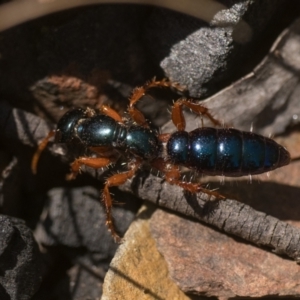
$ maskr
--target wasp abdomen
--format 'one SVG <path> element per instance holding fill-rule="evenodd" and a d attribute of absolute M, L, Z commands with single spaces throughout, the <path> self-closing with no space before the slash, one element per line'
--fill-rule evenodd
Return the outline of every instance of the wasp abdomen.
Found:
<path fill-rule="evenodd" d="M 199 128 L 189 133 L 184 131 L 175 132 L 168 141 L 167 148 L 168 156 L 173 163 L 185 165 L 200 172 L 212 175 L 239 176 L 243 176 L 249 174 L 258 174 L 266 172 L 288 164 L 290 161 L 289 153 L 281 146 L 271 139 L 262 136 L 251 132 L 244 132 L 233 129 L 219 129 L 204 127 L 206 128 Z"/>

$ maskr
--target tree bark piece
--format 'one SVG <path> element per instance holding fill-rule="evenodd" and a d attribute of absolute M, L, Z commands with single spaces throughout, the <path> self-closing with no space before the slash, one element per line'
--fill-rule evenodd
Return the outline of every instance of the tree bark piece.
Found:
<path fill-rule="evenodd" d="M 120 188 L 127 191 L 134 191 L 134 194 L 144 200 L 151 201 L 157 205 L 193 218 L 215 227 L 227 233 L 244 239 L 254 244 L 272 249 L 276 253 L 282 255 L 286 255 L 300 263 L 300 229 L 267 214 L 263 212 L 256 211 L 248 205 L 231 199 L 216 201 L 218 200 L 208 199 L 208 195 L 201 193 L 192 196 L 186 193 L 179 187 L 170 185 L 163 182 L 163 179 L 151 175 L 144 177 L 139 175 L 130 183 L 128 182 Z"/>

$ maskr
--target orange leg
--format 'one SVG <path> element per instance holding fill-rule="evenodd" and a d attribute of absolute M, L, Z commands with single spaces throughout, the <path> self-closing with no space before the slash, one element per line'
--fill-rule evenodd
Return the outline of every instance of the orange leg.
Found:
<path fill-rule="evenodd" d="M 149 127 L 149 126 L 144 116 L 135 106 L 138 101 L 144 96 L 149 89 L 157 87 L 158 88 L 168 88 L 172 87 L 180 91 L 181 91 L 185 90 L 177 83 L 172 83 L 172 82 L 165 79 L 164 79 L 160 81 L 156 81 L 155 78 L 153 80 L 145 84 L 144 86 L 135 88 L 132 95 L 129 100 L 129 106 L 128 111 L 132 119 L 138 124 L 145 127 Z"/>
<path fill-rule="evenodd" d="M 172 110 L 172 120 L 178 131 L 184 131 L 186 126 L 185 119 L 183 115 L 183 106 L 189 108 L 195 113 L 199 115 L 203 115 L 207 117 L 215 126 L 221 126 L 221 123 L 210 114 L 208 109 L 200 104 L 194 103 L 183 98 L 178 100 L 174 103 Z"/>
<path fill-rule="evenodd" d="M 115 150 L 111 147 L 107 146 L 92 146 L 94 147 L 89 147 L 90 150 L 98 154 L 99 157 L 110 158 L 112 162 L 115 162 L 119 156 Z"/>
<path fill-rule="evenodd" d="M 101 105 L 99 108 L 100 112 L 112 118 L 116 121 L 120 123 L 123 123 L 122 117 L 113 109 L 108 106 L 104 105 Z"/>
<path fill-rule="evenodd" d="M 133 164 L 131 170 L 127 172 L 119 174 L 114 175 L 108 178 L 105 184 L 103 195 L 103 200 L 105 208 L 106 216 L 106 224 L 114 239 L 119 242 L 121 240 L 115 230 L 114 226 L 111 212 L 112 208 L 112 199 L 109 192 L 109 187 L 113 186 L 117 186 L 123 184 L 129 178 L 133 176 L 138 166 Z M 71 165 L 71 174 L 68 175 L 68 179 L 74 179 L 79 172 L 82 165 L 85 165 L 96 169 L 108 166 L 112 161 L 110 158 L 98 158 L 80 157 L 74 161 Z"/>
<path fill-rule="evenodd" d="M 78 174 L 80 171 L 81 166 L 84 165 L 88 166 L 92 168 L 97 169 L 105 167 L 114 161 L 110 158 L 96 158 L 84 157 L 80 157 L 76 159 L 75 160 L 71 165 L 71 173 L 67 175 L 67 179 L 70 180 L 75 179 Z"/>
<path fill-rule="evenodd" d="M 112 199 L 109 190 L 110 187 L 114 186 L 118 186 L 123 184 L 127 181 L 125 180 L 132 178 L 141 164 L 141 160 L 136 160 L 135 162 L 131 163 L 131 170 L 130 170 L 126 172 L 113 175 L 107 179 L 105 185 L 103 193 L 103 201 L 105 206 L 106 214 L 106 224 L 109 230 L 117 243 L 121 241 L 121 239 L 115 230 L 112 217 Z"/>
<path fill-rule="evenodd" d="M 51 130 L 46 137 L 39 145 L 36 151 L 33 156 L 31 163 L 31 169 L 33 174 L 36 174 L 37 172 L 37 168 L 38 162 L 42 153 L 46 147 L 49 142 L 50 139 L 55 135 L 56 131 L 57 130 Z"/>
<path fill-rule="evenodd" d="M 177 185 L 193 194 L 201 192 L 215 197 L 218 199 L 225 199 L 225 197 L 221 195 L 217 192 L 213 191 L 203 188 L 200 184 L 188 182 L 185 182 L 180 179 L 181 176 L 180 171 L 178 166 L 174 165 L 169 162 L 162 159 L 163 158 L 158 158 L 153 161 L 152 164 L 153 167 L 164 173 L 164 177 L 167 182 L 173 185 Z"/>

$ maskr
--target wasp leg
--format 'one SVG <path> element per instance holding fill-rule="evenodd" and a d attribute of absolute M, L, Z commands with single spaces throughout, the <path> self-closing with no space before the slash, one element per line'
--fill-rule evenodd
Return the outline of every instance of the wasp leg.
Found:
<path fill-rule="evenodd" d="M 193 194 L 201 192 L 217 198 L 218 199 L 225 199 L 225 197 L 218 193 L 219 192 L 209 190 L 202 187 L 201 184 L 193 183 L 189 182 L 185 182 L 180 179 L 181 175 L 180 171 L 178 166 L 170 163 L 171 162 L 165 161 L 161 158 L 157 158 L 159 159 L 155 159 L 152 163 L 152 166 L 161 171 L 164 175 L 165 180 L 169 183 L 173 185 L 177 185 Z"/>
<path fill-rule="evenodd" d="M 100 112 L 112 118 L 116 121 L 120 123 L 124 123 L 121 116 L 113 109 L 106 105 L 102 105 L 98 108 Z"/>
<path fill-rule="evenodd" d="M 33 156 L 31 163 L 31 169 L 33 174 L 36 174 L 37 172 L 37 168 L 38 162 L 42 153 L 46 147 L 49 142 L 50 139 L 54 136 L 56 131 L 55 130 L 51 130 L 53 131 L 50 131 L 44 140 L 40 143 L 36 151 Z"/>
<path fill-rule="evenodd" d="M 114 240 L 119 242 L 121 240 L 115 230 L 114 226 L 111 212 L 112 206 L 112 199 L 109 192 L 109 187 L 123 184 L 126 180 L 134 175 L 135 171 L 135 166 L 130 171 L 123 173 L 114 175 L 108 178 L 105 184 L 103 195 L 103 200 L 105 208 L 106 216 L 106 224 L 114 239 Z M 74 161 L 71 165 L 71 174 L 68 175 L 67 179 L 74 179 L 79 172 L 82 165 L 85 165 L 96 169 L 108 166 L 113 160 L 109 158 L 98 158 L 80 157 Z"/>
<path fill-rule="evenodd" d="M 172 108 L 172 120 L 178 131 L 184 131 L 186 126 L 185 119 L 183 115 L 183 106 L 184 106 L 191 109 L 195 114 L 202 115 L 206 116 L 215 126 L 222 126 L 221 122 L 216 119 L 210 114 L 208 109 L 200 104 L 194 103 L 184 98 L 182 98 L 177 100 L 174 104 Z"/>
<path fill-rule="evenodd" d="M 115 161 L 110 158 L 102 158 L 104 157 L 99 158 L 81 157 L 80 157 L 76 159 L 75 160 L 71 165 L 71 173 L 67 175 L 67 180 L 71 180 L 75 179 L 79 172 L 82 165 L 85 165 L 95 169 L 106 167 L 113 162 Z"/>
<path fill-rule="evenodd" d="M 172 87 L 178 90 L 178 91 L 182 91 L 185 89 L 178 84 L 179 83 L 174 83 L 165 79 L 164 79 L 160 81 L 156 81 L 154 77 L 154 79 L 146 83 L 144 86 L 135 88 L 132 95 L 129 100 L 129 106 L 128 111 L 132 119 L 138 124 L 145 127 L 149 127 L 149 126 L 144 116 L 135 106 L 138 101 L 144 96 L 149 89 L 157 87 L 158 88 L 168 88 Z"/>
<path fill-rule="evenodd" d="M 137 161 L 131 163 L 131 169 L 128 171 L 121 173 L 113 175 L 107 179 L 104 187 L 103 194 L 103 201 L 105 206 L 106 214 L 106 224 L 108 228 L 116 242 L 121 242 L 121 239 L 115 230 L 112 217 L 112 199 L 109 190 L 110 187 L 114 186 L 118 186 L 123 184 L 127 181 L 125 180 L 132 178 L 141 164 L 141 160 L 135 160 Z"/>

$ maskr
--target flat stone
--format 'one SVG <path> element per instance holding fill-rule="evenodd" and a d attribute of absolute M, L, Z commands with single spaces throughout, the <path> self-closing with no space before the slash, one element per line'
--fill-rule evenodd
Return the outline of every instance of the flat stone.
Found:
<path fill-rule="evenodd" d="M 47 246 L 53 246 L 62 245 L 70 247 L 85 247 L 92 252 L 102 253 L 104 258 L 113 256 L 115 251 L 118 246 L 113 239 L 105 224 L 106 220 L 106 215 L 100 201 L 99 191 L 92 187 L 87 186 L 79 188 L 54 188 L 48 192 L 48 200 L 45 205 L 41 218 L 36 228 L 35 233 L 36 239 L 41 243 Z M 131 201 L 127 201 L 127 205 L 123 205 L 118 207 L 113 207 L 113 213 L 117 230 L 122 236 L 135 216 L 135 212 L 139 206 L 139 202 Z M 127 200 L 123 198 L 125 203 Z"/>
<path fill-rule="evenodd" d="M 233 297 L 294 296 L 300 297 L 299 281 L 300 277 L 300 267 L 294 261 L 279 257 L 270 252 L 235 239 L 209 227 L 158 209 L 151 217 L 150 224 L 152 234 L 156 241 L 158 249 L 167 262 L 171 277 L 183 291 L 189 294 L 211 296 L 226 299 Z"/>
<path fill-rule="evenodd" d="M 72 268 L 68 270 L 68 275 L 70 279 L 70 293 L 72 296 L 72 300 L 91 299 L 100 299 L 102 292 L 102 288 L 104 277 L 108 268 L 109 262 L 104 260 L 100 254 L 94 253 L 89 252 L 84 255 L 78 256 L 73 260 L 75 264 Z"/>
<path fill-rule="evenodd" d="M 119 248 L 110 266 L 104 281 L 102 300 L 135 299 L 145 300 L 156 299 L 160 300 L 167 299 L 187 300 L 190 297 L 185 296 L 170 279 L 167 266 L 163 258 L 157 250 L 155 243 L 150 233 L 148 220 L 155 208 L 147 205 L 141 209 L 137 219 L 131 225 L 124 238 L 124 242 Z"/>

